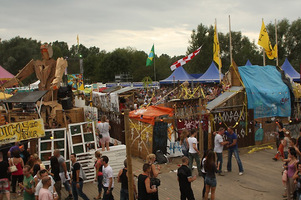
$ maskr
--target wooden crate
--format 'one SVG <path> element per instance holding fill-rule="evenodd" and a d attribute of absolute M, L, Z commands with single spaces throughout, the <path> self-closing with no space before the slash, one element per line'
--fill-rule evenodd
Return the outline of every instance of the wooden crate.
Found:
<path fill-rule="evenodd" d="M 73 108 L 69 110 L 64 110 L 64 111 L 66 114 L 67 121 L 69 118 L 69 123 L 77 123 L 84 122 L 84 109 L 82 108 Z M 56 113 L 56 120 L 59 125 L 59 126 L 64 127 L 66 126 L 64 119 L 64 115 L 63 110 L 57 110 Z"/>
<path fill-rule="evenodd" d="M 11 113 L 7 114 L 9 115 L 9 119 L 10 121 L 8 122 L 19 122 L 31 120 L 36 119 L 40 118 L 39 117 L 37 113 L 27 113 L 19 112 L 21 113 L 17 112 L 19 113 Z"/>

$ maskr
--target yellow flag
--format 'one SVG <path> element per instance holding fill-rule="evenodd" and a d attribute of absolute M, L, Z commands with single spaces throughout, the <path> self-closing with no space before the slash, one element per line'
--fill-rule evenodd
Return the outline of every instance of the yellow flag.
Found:
<path fill-rule="evenodd" d="M 265 49 L 266 54 L 269 59 L 273 59 L 277 57 L 277 46 L 275 45 L 273 49 L 270 41 L 269 38 L 264 22 L 262 20 L 262 25 L 261 30 L 259 35 L 258 44 L 259 45 Z"/>
<path fill-rule="evenodd" d="M 216 27 L 216 26 L 215 24 L 214 33 L 214 37 L 213 52 L 213 59 L 217 64 L 219 67 L 220 70 L 222 66 L 220 56 L 220 47 L 219 43 L 218 38 Z"/>

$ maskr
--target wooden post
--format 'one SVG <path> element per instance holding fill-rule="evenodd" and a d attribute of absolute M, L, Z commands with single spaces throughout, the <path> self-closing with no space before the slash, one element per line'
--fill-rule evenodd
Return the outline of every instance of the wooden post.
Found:
<path fill-rule="evenodd" d="M 200 121 L 199 126 L 199 150 L 202 157 L 204 153 L 204 133 L 202 127 L 202 122 L 201 124 L 202 119 L 203 107 L 202 102 L 202 98 L 199 98 L 199 123 Z"/>
<path fill-rule="evenodd" d="M 129 109 L 125 109 L 124 114 L 125 135 L 126 148 L 127 160 L 127 164 L 128 182 L 128 186 L 129 200 L 134 200 L 134 190 L 133 188 L 134 184 L 132 167 L 131 150 L 131 139 L 129 125 Z"/>

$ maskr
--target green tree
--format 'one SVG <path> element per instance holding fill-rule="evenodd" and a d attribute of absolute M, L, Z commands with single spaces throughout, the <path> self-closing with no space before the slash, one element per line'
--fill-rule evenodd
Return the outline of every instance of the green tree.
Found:
<path fill-rule="evenodd" d="M 60 57 L 66 58 L 64 57 L 70 57 L 71 54 L 70 53 L 69 48 L 67 43 L 62 41 L 61 42 L 57 41 L 56 41 L 52 43 L 53 53 L 53 59 L 55 59 L 55 60 Z"/>
<path fill-rule="evenodd" d="M 187 55 L 193 52 L 202 45 L 203 45 L 201 50 L 199 54 L 193 59 L 188 63 L 185 66 L 185 70 L 190 73 L 201 73 L 205 72 L 210 65 L 213 59 L 213 40 L 214 30 L 212 26 L 208 27 L 202 24 L 198 25 L 197 29 L 192 30 L 191 38 L 189 41 L 189 45 L 187 49 Z"/>
<path fill-rule="evenodd" d="M 254 42 L 250 42 L 249 38 L 245 36 L 243 36 L 241 32 L 232 32 L 231 30 L 232 46 L 232 55 L 233 59 L 238 66 L 243 66 L 246 64 L 247 60 L 250 60 L 252 64 L 260 64 L 260 60 L 261 60 L 259 49 L 257 47 Z M 230 64 L 231 66 L 230 59 L 230 35 L 228 32 L 225 36 L 224 34 L 219 34 L 219 40 L 220 46 L 224 48 L 221 52 L 222 62 L 222 71 L 225 72 L 230 69 L 229 68 Z"/>
<path fill-rule="evenodd" d="M 9 40 L 5 40 L 0 43 L 0 65 L 1 65 L 7 70 L 11 73 L 15 75 L 32 59 L 40 59 L 41 57 L 40 49 L 41 43 L 40 41 L 34 40 L 30 38 L 28 39 L 17 36 Z"/>

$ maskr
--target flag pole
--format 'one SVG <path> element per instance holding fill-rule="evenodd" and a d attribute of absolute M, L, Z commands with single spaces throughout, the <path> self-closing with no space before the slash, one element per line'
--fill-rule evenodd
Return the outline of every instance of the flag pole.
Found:
<path fill-rule="evenodd" d="M 265 66 L 265 49 L 263 48 L 262 47 L 263 51 L 263 66 Z M 264 22 L 264 19 L 262 17 L 262 22 Z"/>
<path fill-rule="evenodd" d="M 229 41 L 230 45 L 229 43 L 230 47 L 229 51 L 230 49 L 230 66 L 231 66 L 233 61 L 232 52 L 232 44 L 231 29 L 231 23 L 230 14 L 229 16 L 229 39 L 230 43 Z"/>
<path fill-rule="evenodd" d="M 275 33 L 276 47 L 277 51 L 276 54 L 277 52 L 276 57 L 276 65 L 278 68 L 279 63 L 278 54 L 278 43 L 277 28 L 277 22 L 275 18 Z"/>
<path fill-rule="evenodd" d="M 156 81 L 156 76 L 155 63 L 155 49 L 153 53 L 154 53 L 154 59 L 153 57 L 154 61 L 154 81 Z M 154 44 L 153 45 L 154 47 Z"/>

